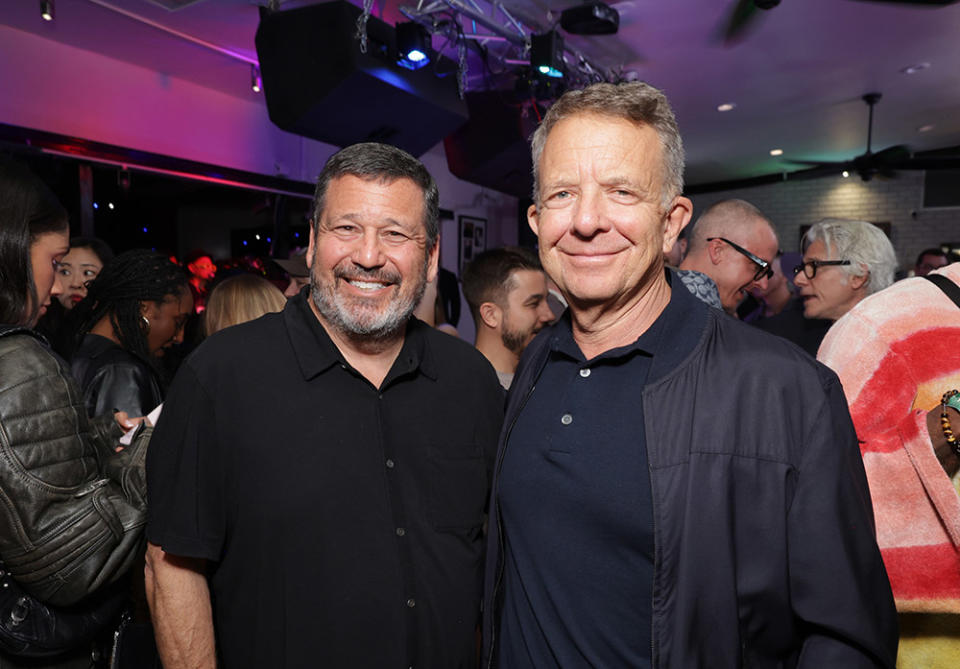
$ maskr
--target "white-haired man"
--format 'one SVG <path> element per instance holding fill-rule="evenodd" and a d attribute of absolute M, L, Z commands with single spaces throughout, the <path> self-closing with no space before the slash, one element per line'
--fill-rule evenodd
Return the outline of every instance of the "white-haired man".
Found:
<path fill-rule="evenodd" d="M 805 235 L 803 260 L 794 270 L 799 297 L 804 303 L 804 318 L 837 320 L 866 297 L 893 284 L 897 261 L 892 244 L 880 228 L 865 221 L 838 219 L 824 219 L 812 226 Z"/>

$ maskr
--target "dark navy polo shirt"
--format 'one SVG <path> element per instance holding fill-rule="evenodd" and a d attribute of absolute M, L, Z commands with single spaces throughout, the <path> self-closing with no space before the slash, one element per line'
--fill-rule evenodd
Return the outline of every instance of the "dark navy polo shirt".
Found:
<path fill-rule="evenodd" d="M 499 636 L 499 666 L 514 669 L 529 667 L 649 667 L 651 662 L 651 623 L 654 546 L 653 515 L 641 393 L 648 382 L 670 370 L 692 351 L 700 334 L 699 328 L 686 327 L 693 300 L 674 276 L 671 301 L 652 326 L 633 343 L 586 360 L 573 339 L 569 320 L 553 330 L 548 359 L 508 438 L 498 487 L 505 541 L 503 603 Z"/>

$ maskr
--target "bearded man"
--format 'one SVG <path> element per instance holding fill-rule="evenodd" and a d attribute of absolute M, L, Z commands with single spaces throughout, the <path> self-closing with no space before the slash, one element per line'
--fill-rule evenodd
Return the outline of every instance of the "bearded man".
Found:
<path fill-rule="evenodd" d="M 171 388 L 150 449 L 147 592 L 164 667 L 337 667 L 473 667 L 476 663 L 476 631 L 479 619 L 483 512 L 502 413 L 502 391 L 488 362 L 467 344 L 410 317 L 438 266 L 438 190 L 421 162 L 397 148 L 367 142 L 349 147 L 330 158 L 318 179 L 307 258 L 312 282 L 280 312 L 221 332 L 207 340 L 182 367 Z"/>
<path fill-rule="evenodd" d="M 504 389 L 509 389 L 522 353 L 538 332 L 555 319 L 547 301 L 548 291 L 546 276 L 535 254 L 520 248 L 498 248 L 481 253 L 465 268 L 462 279 L 464 294 L 471 310 L 476 328 L 476 347 L 491 362 Z"/>

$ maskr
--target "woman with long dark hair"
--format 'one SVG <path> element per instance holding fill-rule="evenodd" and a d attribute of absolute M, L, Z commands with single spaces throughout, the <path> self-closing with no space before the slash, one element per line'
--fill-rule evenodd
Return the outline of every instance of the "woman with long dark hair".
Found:
<path fill-rule="evenodd" d="M 90 421 L 80 407 L 80 395 L 69 372 L 32 328 L 61 289 L 56 281 L 56 267 L 69 248 L 67 214 L 55 197 L 29 170 L 0 158 L 0 491 L 6 503 L 0 505 L 0 667 L 88 667 L 92 665 L 90 643 L 119 613 L 126 600 L 124 583 L 119 583 L 139 553 L 146 509 L 143 467 L 146 451 L 145 434 L 122 451 L 115 450 L 122 431 L 110 414 Z"/>
<path fill-rule="evenodd" d="M 95 280 L 88 285 L 86 297 L 75 308 L 75 317 L 79 325 L 80 344 L 71 359 L 72 371 L 81 387 L 89 416 L 117 409 L 136 416 L 146 415 L 162 402 L 165 385 L 158 359 L 169 346 L 182 341 L 184 325 L 193 311 L 193 300 L 186 276 L 182 269 L 161 254 L 147 250 L 132 250 L 119 255 L 106 264 Z"/>

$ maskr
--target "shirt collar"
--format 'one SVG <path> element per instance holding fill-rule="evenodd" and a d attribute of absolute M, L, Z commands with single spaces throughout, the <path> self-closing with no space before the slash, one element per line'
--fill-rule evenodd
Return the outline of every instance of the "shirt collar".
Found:
<path fill-rule="evenodd" d="M 667 305 L 651 326 L 632 343 L 601 353 L 596 359 L 614 359 L 640 354 L 655 358 L 654 366 L 651 371 L 651 380 L 663 375 L 683 359 L 693 348 L 699 338 L 702 324 L 702 315 L 697 316 L 699 300 L 689 298 L 693 297 L 672 270 L 666 270 L 666 278 L 671 287 L 671 296 Z M 566 356 L 582 362 L 585 358 L 573 338 L 570 316 L 567 309 L 551 336 L 550 347 L 552 353 Z"/>
<path fill-rule="evenodd" d="M 324 328 L 311 308 L 309 302 L 309 287 L 305 289 L 287 302 L 282 314 L 290 342 L 304 378 L 308 380 L 336 365 L 349 365 Z M 427 343 L 426 331 L 430 327 L 412 316 L 408 323 L 402 348 L 384 382 L 384 387 L 393 380 L 418 370 L 434 381 L 437 377 L 437 368 Z"/>

